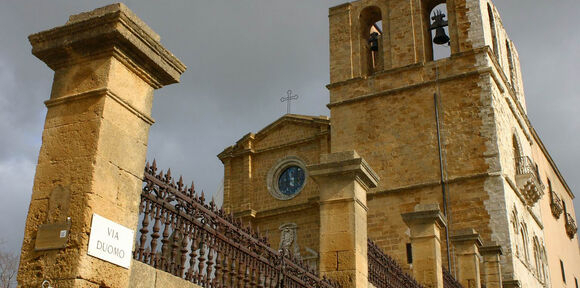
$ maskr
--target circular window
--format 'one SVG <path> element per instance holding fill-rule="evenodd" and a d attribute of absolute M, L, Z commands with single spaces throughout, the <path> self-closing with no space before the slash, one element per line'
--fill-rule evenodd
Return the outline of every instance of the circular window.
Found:
<path fill-rule="evenodd" d="M 276 198 L 282 200 L 288 200 L 297 196 L 305 185 L 307 177 L 307 173 L 304 162 L 297 157 L 291 156 L 280 160 L 276 165 L 270 169 L 267 179 L 267 184 L 270 194 Z"/>

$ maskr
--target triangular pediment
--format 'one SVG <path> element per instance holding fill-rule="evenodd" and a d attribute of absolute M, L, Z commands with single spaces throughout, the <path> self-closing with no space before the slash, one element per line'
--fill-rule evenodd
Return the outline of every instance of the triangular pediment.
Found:
<path fill-rule="evenodd" d="M 328 131 L 328 126 L 330 125 L 330 121 L 327 116 L 313 116 L 293 114 L 286 114 L 262 129 L 256 133 L 249 133 L 245 135 L 232 146 L 227 148 L 217 156 L 221 159 L 229 155 L 235 154 L 246 151 L 260 150 L 265 149 L 310 138 L 315 137 L 323 130 Z"/>

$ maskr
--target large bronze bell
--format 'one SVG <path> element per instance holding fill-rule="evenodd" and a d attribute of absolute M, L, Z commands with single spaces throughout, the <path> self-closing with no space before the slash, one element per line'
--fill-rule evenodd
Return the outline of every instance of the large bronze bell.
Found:
<path fill-rule="evenodd" d="M 442 27 L 437 27 L 435 31 L 435 35 L 433 39 L 433 42 L 436 44 L 441 45 L 449 43 L 450 39 L 446 34 L 444 28 Z"/>
<path fill-rule="evenodd" d="M 445 14 L 443 13 L 439 10 L 437 10 L 431 18 L 434 22 L 430 25 L 430 30 L 436 29 L 435 30 L 435 35 L 432 41 L 436 44 L 441 45 L 449 43 L 450 39 L 447 35 L 444 29 L 444 27 L 448 26 L 448 21 L 444 20 Z"/>

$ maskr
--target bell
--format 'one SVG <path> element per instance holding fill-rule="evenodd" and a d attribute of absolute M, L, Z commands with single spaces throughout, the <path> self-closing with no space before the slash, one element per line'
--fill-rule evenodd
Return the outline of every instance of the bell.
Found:
<path fill-rule="evenodd" d="M 446 34 L 444 28 L 442 27 L 437 27 L 435 31 L 435 35 L 433 39 L 433 42 L 436 44 L 441 45 L 449 43 L 450 39 Z"/>
<path fill-rule="evenodd" d="M 379 34 L 376 32 L 372 32 L 374 33 L 371 33 L 368 41 L 370 45 L 370 50 L 373 51 L 378 51 L 379 43 L 378 44 Z"/>
<path fill-rule="evenodd" d="M 448 21 L 444 20 L 445 14 L 443 13 L 439 10 L 437 10 L 431 18 L 434 22 L 430 25 L 430 30 L 436 29 L 435 30 L 435 36 L 432 41 L 436 44 L 440 45 L 449 43 L 450 39 L 446 34 L 444 28 L 444 27 L 448 26 Z"/>

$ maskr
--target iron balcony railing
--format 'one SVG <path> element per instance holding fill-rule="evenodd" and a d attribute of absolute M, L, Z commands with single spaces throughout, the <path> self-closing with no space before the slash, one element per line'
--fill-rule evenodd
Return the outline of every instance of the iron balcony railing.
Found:
<path fill-rule="evenodd" d="M 577 231 L 577 225 L 576 225 L 574 217 L 569 213 L 566 213 L 565 216 L 566 220 L 565 227 L 567 235 L 571 238 L 573 238 Z"/>
<path fill-rule="evenodd" d="M 559 219 L 561 214 L 562 214 L 563 210 L 562 200 L 559 197 L 556 192 L 552 191 L 550 191 L 550 205 L 551 211 L 553 215 L 556 219 Z"/>
<path fill-rule="evenodd" d="M 147 164 L 144 172 L 143 189 L 141 194 L 139 236 L 136 241 L 134 259 L 204 287 L 339 287 L 338 285 L 318 276 L 316 272 L 302 262 L 285 252 L 272 249 L 268 244 L 268 239 L 249 227 L 243 227 L 241 222 L 217 207 L 213 201 L 206 205 L 203 193 L 198 196 L 195 192 L 193 182 L 190 187 L 184 186 L 181 176 L 176 184 L 169 171 L 157 173 L 155 160 L 152 165 Z"/>

